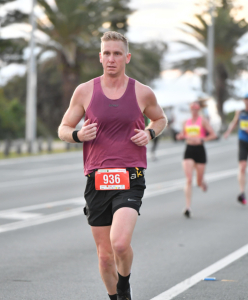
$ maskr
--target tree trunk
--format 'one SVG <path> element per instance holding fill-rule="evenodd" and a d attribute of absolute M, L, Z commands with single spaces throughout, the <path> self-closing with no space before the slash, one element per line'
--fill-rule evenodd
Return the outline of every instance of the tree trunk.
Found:
<path fill-rule="evenodd" d="M 227 82 L 228 75 L 227 71 L 225 67 L 222 63 L 219 63 L 216 67 L 216 78 L 215 85 L 216 95 L 217 101 L 218 111 L 222 120 L 222 124 L 224 122 L 224 118 L 223 105 L 225 101 L 228 97 L 227 85 L 226 80 Z"/>
<path fill-rule="evenodd" d="M 76 87 L 78 86 L 79 82 L 79 74 L 77 74 L 73 68 L 64 68 L 62 74 L 62 94 L 63 92 L 62 101 L 62 107 L 64 114 L 68 108 L 71 98 Z"/>
<path fill-rule="evenodd" d="M 79 85 L 80 81 L 80 67 L 76 64 L 73 66 L 71 66 L 63 55 L 61 55 L 60 60 L 62 64 L 62 101 L 61 105 L 62 105 L 63 114 L 65 113 L 69 106 L 70 101 L 74 91 L 77 86 Z"/>

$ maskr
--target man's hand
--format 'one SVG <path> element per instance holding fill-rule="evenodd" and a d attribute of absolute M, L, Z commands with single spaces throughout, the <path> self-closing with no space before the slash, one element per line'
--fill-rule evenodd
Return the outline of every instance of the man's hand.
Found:
<path fill-rule="evenodd" d="M 151 139 L 150 132 L 148 130 L 144 130 L 134 129 L 134 130 L 136 133 L 131 139 L 133 143 L 134 143 L 138 146 L 144 146 L 148 144 Z"/>
<path fill-rule="evenodd" d="M 97 123 L 94 123 L 90 124 L 90 120 L 88 119 L 89 120 L 85 121 L 80 131 L 78 131 L 77 135 L 80 141 L 84 142 L 86 141 L 90 141 L 96 138 L 97 128 Z"/>

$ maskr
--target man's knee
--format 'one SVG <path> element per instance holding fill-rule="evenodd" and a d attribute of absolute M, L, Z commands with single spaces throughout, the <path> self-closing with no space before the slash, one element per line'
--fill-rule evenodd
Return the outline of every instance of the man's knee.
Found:
<path fill-rule="evenodd" d="M 115 254 L 115 255 L 120 256 L 122 256 L 126 254 L 129 249 L 130 246 L 131 245 L 126 242 L 122 240 L 118 240 L 118 239 L 114 241 L 112 241 L 112 247 Z"/>
<path fill-rule="evenodd" d="M 98 255 L 99 263 L 102 269 L 106 269 L 111 268 L 114 263 L 115 265 L 114 257 L 113 253 L 106 252 L 102 251 L 99 251 Z"/>

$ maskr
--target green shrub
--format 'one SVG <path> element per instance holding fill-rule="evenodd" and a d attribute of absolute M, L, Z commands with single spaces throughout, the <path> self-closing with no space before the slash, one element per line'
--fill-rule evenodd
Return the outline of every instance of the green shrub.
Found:
<path fill-rule="evenodd" d="M 10 100 L 8 100 L 4 97 L 2 88 L 1 90 L 0 88 L 0 139 L 13 138 L 23 138 L 25 134 L 25 109 L 23 105 L 16 99 Z"/>

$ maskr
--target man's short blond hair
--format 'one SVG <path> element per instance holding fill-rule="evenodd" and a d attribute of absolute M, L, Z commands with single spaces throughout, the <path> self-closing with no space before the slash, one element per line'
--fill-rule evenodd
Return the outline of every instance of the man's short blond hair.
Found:
<path fill-rule="evenodd" d="M 129 46 L 127 38 L 121 34 L 117 32 L 113 31 L 107 31 L 109 32 L 105 32 L 103 36 L 101 37 L 101 41 L 102 43 L 108 41 L 122 41 L 124 44 L 128 54 L 129 52 Z"/>

